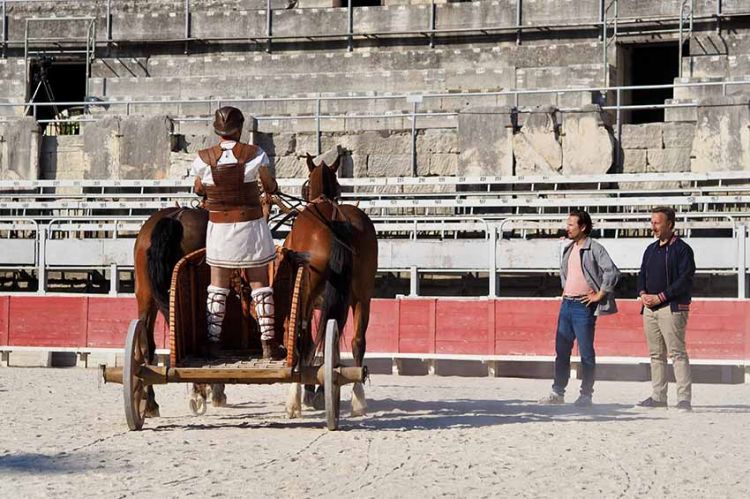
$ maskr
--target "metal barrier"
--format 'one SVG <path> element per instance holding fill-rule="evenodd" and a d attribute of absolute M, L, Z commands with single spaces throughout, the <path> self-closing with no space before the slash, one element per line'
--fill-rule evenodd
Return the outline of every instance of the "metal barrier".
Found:
<path fill-rule="evenodd" d="M 494 220 L 478 217 L 454 217 L 442 220 L 416 217 L 374 218 L 376 229 L 380 235 L 379 270 L 410 273 L 410 295 L 419 296 L 419 273 L 432 272 L 478 272 L 487 274 L 489 283 L 488 296 L 497 296 L 500 272 L 557 273 L 563 241 L 547 236 L 526 239 L 527 231 L 554 231 L 564 226 L 565 216 L 517 216 Z M 15 226 L 7 220 L 0 220 L 0 231 L 6 225 L 10 231 L 26 226 L 35 231 L 35 238 L 23 240 L 21 244 L 4 244 L 3 256 L 11 260 L 1 262 L 6 268 L 36 270 L 39 283 L 38 294 L 47 294 L 47 276 L 50 271 L 85 269 L 102 269 L 111 271 L 110 295 L 118 295 L 118 274 L 120 270 L 133 268 L 132 252 L 135 235 L 143 219 L 98 220 L 55 218 L 41 229 L 34 220 L 20 221 Z M 687 225 L 686 238 L 696 249 L 696 261 L 699 272 L 736 274 L 739 299 L 747 296 L 746 274 L 750 258 L 747 242 L 747 222 L 738 222 L 730 215 L 718 213 L 679 214 L 678 229 L 683 230 L 682 223 L 702 222 L 698 226 Z M 599 227 L 599 240 L 609 251 L 622 270 L 635 273 L 639 268 L 642 251 L 651 240 L 647 236 L 648 214 L 593 216 L 595 227 Z M 726 229 L 730 236 L 701 237 L 690 234 L 690 229 Z M 59 233 L 75 234 L 83 231 L 106 232 L 108 236 L 58 238 Z M 620 237 L 619 230 L 638 230 L 642 233 L 639 237 Z M 507 230 L 520 231 L 519 238 L 506 238 Z M 605 231 L 615 231 L 613 237 Z"/>

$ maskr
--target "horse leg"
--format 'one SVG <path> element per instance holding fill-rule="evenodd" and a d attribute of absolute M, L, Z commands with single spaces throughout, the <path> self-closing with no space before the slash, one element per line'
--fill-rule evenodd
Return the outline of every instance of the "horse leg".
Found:
<path fill-rule="evenodd" d="M 292 383 L 290 387 L 286 404 L 286 413 L 288 418 L 291 419 L 301 417 L 301 385 L 298 383 Z"/>
<path fill-rule="evenodd" d="M 370 303 L 370 299 L 366 300 L 357 300 L 354 304 L 354 320 L 356 327 L 355 335 L 352 340 L 351 346 L 355 364 L 356 367 L 362 367 L 365 353 L 366 345 L 365 334 L 369 323 Z M 351 416 L 362 416 L 366 414 L 367 406 L 363 385 L 362 383 L 355 383 L 352 392 L 352 403 Z"/>
<path fill-rule="evenodd" d="M 148 340 L 149 356 L 149 363 L 153 364 L 155 360 L 155 350 L 156 348 L 154 334 L 154 329 L 157 312 L 156 304 L 151 301 L 147 307 L 145 312 L 141 315 L 141 319 L 144 323 L 146 327 L 146 335 Z M 147 390 L 147 399 L 146 404 L 145 417 L 154 418 L 160 416 L 159 406 L 155 399 L 155 393 L 153 385 L 148 385 Z"/>
<path fill-rule="evenodd" d="M 199 416 L 205 414 L 207 407 L 208 385 L 204 384 L 192 383 L 192 391 L 189 400 L 189 406 L 193 414 Z"/>
<path fill-rule="evenodd" d="M 211 390 L 212 404 L 215 407 L 223 407 L 227 405 L 227 398 L 225 392 L 225 384 L 211 384 L 210 386 Z"/>

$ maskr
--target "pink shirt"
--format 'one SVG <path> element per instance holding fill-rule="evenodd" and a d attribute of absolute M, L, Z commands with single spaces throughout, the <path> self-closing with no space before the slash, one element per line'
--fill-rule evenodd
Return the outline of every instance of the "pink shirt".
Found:
<path fill-rule="evenodd" d="M 587 295 L 593 291 L 585 280 L 581 265 L 581 259 L 580 248 L 574 243 L 574 245 L 570 252 L 568 260 L 568 269 L 565 287 L 563 294 L 566 296 L 574 296 Z"/>

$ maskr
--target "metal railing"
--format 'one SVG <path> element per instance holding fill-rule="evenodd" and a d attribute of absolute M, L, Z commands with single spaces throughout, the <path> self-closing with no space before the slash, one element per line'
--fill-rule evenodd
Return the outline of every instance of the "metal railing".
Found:
<path fill-rule="evenodd" d="M 423 25 L 411 29 L 376 31 L 358 30 L 354 13 L 357 9 L 350 0 L 346 3 L 347 16 L 346 29 L 340 33 L 280 35 L 274 34 L 272 1 L 267 0 L 265 9 L 253 11 L 262 12 L 266 18 L 264 33 L 240 33 L 230 36 L 205 37 L 195 38 L 192 27 L 192 17 L 197 11 L 189 0 L 184 0 L 182 10 L 183 36 L 168 40 L 160 39 L 153 42 L 184 42 L 187 53 L 190 41 L 217 41 L 248 40 L 263 43 L 267 51 L 271 51 L 273 42 L 294 39 L 346 39 L 348 49 L 352 50 L 354 38 L 369 38 L 381 36 L 417 36 L 425 38 L 430 47 L 434 47 L 435 36 L 468 33 L 489 34 L 506 33 L 515 36 L 517 44 L 522 44 L 522 32 L 581 29 L 601 30 L 606 45 L 608 26 L 613 24 L 613 37 L 621 36 L 618 27 L 627 25 L 654 26 L 647 31 L 655 35 L 675 31 L 663 28 L 664 23 L 682 24 L 683 10 L 670 15 L 624 17 L 619 15 L 618 0 L 611 0 L 608 5 L 605 0 L 595 3 L 598 12 L 592 12 L 588 20 L 565 22 L 541 22 L 532 24 L 523 20 L 530 18 L 524 11 L 523 0 L 516 0 L 512 23 L 500 25 L 493 25 L 483 22 L 471 27 L 437 28 L 440 23 L 439 9 L 433 0 L 427 8 Z M 750 11 L 726 10 L 721 0 L 714 0 L 716 5 L 713 14 L 695 15 L 690 9 L 690 19 L 696 21 L 715 22 L 719 31 L 721 21 L 728 18 L 749 15 Z M 113 0 L 85 0 L 93 4 L 103 5 L 106 28 L 106 38 L 100 42 L 109 45 L 130 40 L 113 38 Z M 5 15 L 9 3 L 42 3 L 42 0 L 2 0 L 0 4 Z M 3 15 L 3 48 L 12 43 L 8 38 L 7 16 Z M 57 0 L 57 4 L 64 5 L 67 0 Z M 606 16 L 612 10 L 616 13 L 612 16 Z M 497 8 L 505 8 L 501 2 Z M 416 5 L 417 10 L 425 7 Z M 135 40 L 141 42 L 152 40 Z"/>
<path fill-rule="evenodd" d="M 178 126 L 181 122 L 212 121 L 213 110 L 227 104 L 238 105 L 266 104 L 272 102 L 304 103 L 311 106 L 310 113 L 279 116 L 258 114 L 253 117 L 261 122 L 314 120 L 316 135 L 316 155 L 321 153 L 321 136 L 324 132 L 323 121 L 359 119 L 391 119 L 404 118 L 409 120 L 412 146 L 411 169 L 413 175 L 417 175 L 416 139 L 420 128 L 417 123 L 419 118 L 456 117 L 461 113 L 457 111 L 420 112 L 420 104 L 424 107 L 426 101 L 460 97 L 464 98 L 505 97 L 514 102 L 510 114 L 535 112 L 535 107 L 520 106 L 519 102 L 522 96 L 555 96 L 555 106 L 562 112 L 583 112 L 583 107 L 560 107 L 561 96 L 572 94 L 601 95 L 600 102 L 606 102 L 606 95 L 614 95 L 615 101 L 612 105 L 602 105 L 601 110 L 614 113 L 614 137 L 619 142 L 622 132 L 624 111 L 652 109 L 696 108 L 702 105 L 698 102 L 633 105 L 623 104 L 624 95 L 630 91 L 690 88 L 720 88 L 722 96 L 726 96 L 729 88 L 742 85 L 750 85 L 750 79 L 733 81 L 693 82 L 683 82 L 668 84 L 628 86 L 612 86 L 576 88 L 519 89 L 492 92 L 436 93 L 357 96 L 348 95 L 305 97 L 236 98 L 182 99 L 160 100 L 149 99 L 137 100 L 102 100 L 98 102 L 83 102 L 77 101 L 44 103 L 40 102 L 0 103 L 0 108 L 16 108 L 31 109 L 32 116 L 36 117 L 38 108 L 52 106 L 83 107 L 86 118 L 37 120 L 41 123 L 89 122 L 98 121 L 90 112 L 92 107 L 105 107 L 109 114 L 113 114 L 113 108 L 124 107 L 124 114 L 129 115 L 133 106 L 174 106 L 178 108 L 182 104 L 206 105 L 206 115 L 171 118 Z M 330 114 L 321 113 L 321 103 L 326 102 L 346 102 L 402 101 L 408 111 L 385 113 Z M 619 161 L 620 148 L 615 148 L 615 164 Z M 458 124 L 446 122 L 444 128 L 454 128 Z"/>

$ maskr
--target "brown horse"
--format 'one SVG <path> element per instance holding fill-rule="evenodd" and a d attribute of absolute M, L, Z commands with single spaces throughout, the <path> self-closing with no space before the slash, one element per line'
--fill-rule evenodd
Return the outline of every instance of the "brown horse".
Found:
<path fill-rule="evenodd" d="M 154 328 L 157 313 L 161 312 L 168 323 L 169 319 L 169 292 L 173 270 L 177 262 L 186 254 L 205 247 L 206 230 L 208 219 L 208 211 L 201 209 L 177 208 L 167 208 L 154 213 L 144 224 L 137 235 L 134 251 L 135 292 L 137 301 L 139 319 L 145 324 L 149 347 L 149 362 L 153 364 L 155 351 Z M 146 411 L 146 417 L 159 417 L 159 407 L 156 402 L 153 387 L 149 384 Z M 226 404 L 223 385 L 211 385 L 212 402 L 216 407 Z M 194 385 L 191 403 L 205 400 L 209 388 L 202 385 Z"/>
<path fill-rule="evenodd" d="M 306 199 L 308 203 L 295 220 L 284 244 L 285 248 L 308 255 L 310 274 L 309 299 L 305 306 L 307 317 L 311 316 L 313 308 L 318 305 L 321 311 L 317 339 L 313 340 L 310 327 L 301 342 L 301 358 L 304 363 L 311 364 L 318 348 L 323 344 L 324 326 L 329 318 L 335 319 L 342 333 L 347 319 L 349 308 L 353 309 L 355 332 L 351 345 L 355 366 L 363 366 L 366 344 L 365 335 L 368 325 L 371 300 L 373 296 L 378 259 L 378 247 L 375 229 L 369 217 L 356 206 L 336 203 L 341 191 L 336 175 L 340 160 L 339 156 L 331 166 L 322 163 L 316 166 L 308 154 L 307 161 L 309 176 Z M 287 415 L 291 418 L 299 416 L 301 411 L 301 386 L 294 384 L 286 405 Z M 362 384 L 358 383 L 353 386 L 352 415 L 363 415 L 367 409 Z M 309 401 L 309 387 L 304 400 Z"/>

